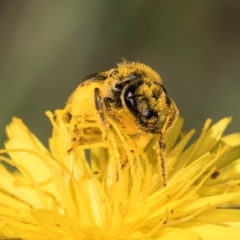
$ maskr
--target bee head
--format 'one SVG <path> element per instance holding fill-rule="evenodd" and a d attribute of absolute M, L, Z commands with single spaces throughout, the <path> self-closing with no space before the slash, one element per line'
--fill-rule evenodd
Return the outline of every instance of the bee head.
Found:
<path fill-rule="evenodd" d="M 113 87 L 115 95 L 119 103 L 119 97 L 122 107 L 126 107 L 128 110 L 134 117 L 139 126 L 146 132 L 155 133 L 159 133 L 161 130 L 165 122 L 168 120 L 166 130 L 171 127 L 178 114 L 178 111 L 173 101 L 169 98 L 166 90 L 161 83 L 162 83 L 160 76 L 148 67 L 144 66 L 146 65 L 138 64 L 141 65 L 134 68 L 130 68 L 133 72 L 127 72 L 128 75 L 123 76 L 120 80 L 116 81 Z M 120 68 L 120 70 L 118 74 L 122 73 Z"/>

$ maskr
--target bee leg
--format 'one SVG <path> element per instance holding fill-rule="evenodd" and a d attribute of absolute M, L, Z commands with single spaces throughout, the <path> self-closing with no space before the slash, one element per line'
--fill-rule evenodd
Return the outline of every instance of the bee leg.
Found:
<path fill-rule="evenodd" d="M 165 138 L 163 133 L 160 134 L 159 143 L 158 142 L 159 146 L 159 161 L 161 173 L 162 174 L 163 186 L 166 186 L 167 184 L 167 172 L 166 159 L 165 155 L 166 157 L 166 143 Z"/>
<path fill-rule="evenodd" d="M 100 120 L 102 126 L 106 126 L 106 122 L 105 117 L 103 104 L 102 99 L 100 94 L 100 90 L 99 88 L 95 88 L 94 90 L 95 104 L 96 112 L 97 110 Z M 107 128 L 105 127 L 101 127 L 101 130 L 103 135 L 103 139 L 106 140 L 107 138 Z"/>
<path fill-rule="evenodd" d="M 168 116 L 165 121 L 163 127 L 160 132 L 159 145 L 159 151 L 160 149 L 159 156 L 159 162 L 162 175 L 163 185 L 164 186 L 168 185 L 167 184 L 167 173 L 166 156 L 166 141 L 165 136 L 167 131 L 172 124 L 174 119 Z"/>

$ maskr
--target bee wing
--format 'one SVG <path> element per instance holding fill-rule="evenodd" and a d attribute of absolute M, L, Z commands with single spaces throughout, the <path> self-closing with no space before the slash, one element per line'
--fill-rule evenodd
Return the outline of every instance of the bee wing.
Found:
<path fill-rule="evenodd" d="M 100 73 L 94 73 L 87 75 L 82 78 L 81 82 L 83 82 L 88 80 L 92 80 Z"/>

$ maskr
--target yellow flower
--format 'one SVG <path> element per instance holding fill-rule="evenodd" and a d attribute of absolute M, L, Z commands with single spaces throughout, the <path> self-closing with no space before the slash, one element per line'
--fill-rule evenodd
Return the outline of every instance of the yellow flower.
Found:
<path fill-rule="evenodd" d="M 222 137 L 223 132 L 231 120 L 230 118 L 223 119 L 210 128 L 210 120 L 207 121 L 199 138 L 192 145 L 188 143 L 194 131 L 184 134 L 180 132 L 184 121 L 179 118 L 177 122 L 167 135 L 167 166 L 168 178 L 166 187 L 162 187 L 162 181 L 157 161 L 153 150 L 155 143 L 154 139 L 143 154 L 131 153 L 136 162 L 127 165 L 121 170 L 114 164 L 119 157 L 118 146 L 113 146 L 112 149 L 92 148 L 87 157 L 82 147 L 77 151 L 68 149 L 69 137 L 63 124 L 54 121 L 52 115 L 48 113 L 54 126 L 54 133 L 50 141 L 50 151 L 46 149 L 19 119 L 14 118 L 12 122 L 7 128 L 9 140 L 6 144 L 6 149 L 1 151 L 1 159 L 16 167 L 18 171 L 10 173 L 0 164 L 0 238 L 9 239 L 62 239 L 117 240 L 130 239 L 134 240 L 161 239 L 217 239 L 239 239 L 240 233 L 240 214 L 239 210 L 228 208 L 240 205 L 240 134 L 233 134 Z M 128 155 L 128 143 L 124 142 L 124 148 Z M 9 154 L 10 158 L 6 157 L 5 153 Z"/>

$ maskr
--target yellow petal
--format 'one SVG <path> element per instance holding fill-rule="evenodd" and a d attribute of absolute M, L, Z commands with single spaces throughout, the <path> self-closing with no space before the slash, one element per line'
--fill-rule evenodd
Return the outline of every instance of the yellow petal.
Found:
<path fill-rule="evenodd" d="M 240 221 L 239 217 L 240 211 L 237 209 L 216 209 L 214 210 L 199 216 L 194 220 L 204 223 L 209 223 L 226 226 L 235 228 L 240 230 Z"/>
<path fill-rule="evenodd" d="M 154 236 L 154 240 L 189 240 L 202 240 L 201 236 L 194 232 L 190 231 L 186 230 L 188 229 L 172 228 L 168 228 L 166 229 L 158 235 Z"/>
<path fill-rule="evenodd" d="M 223 226 L 211 224 L 210 223 L 206 224 L 201 223 L 197 222 L 189 222 L 182 224 L 182 226 L 183 228 L 198 234 L 200 235 L 202 240 L 218 240 L 222 239 L 233 240 L 239 240 L 240 232 L 240 230 L 238 229 L 231 228 L 227 226 Z"/>

